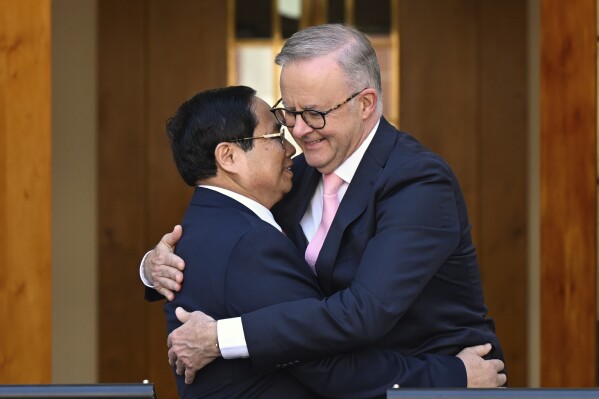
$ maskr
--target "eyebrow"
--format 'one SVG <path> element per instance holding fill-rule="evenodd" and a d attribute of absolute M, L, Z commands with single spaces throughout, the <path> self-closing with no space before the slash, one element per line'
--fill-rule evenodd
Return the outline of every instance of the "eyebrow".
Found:
<path fill-rule="evenodd" d="M 318 108 L 323 108 L 316 105 L 311 104 L 305 105 L 307 106 L 302 107 L 302 111 L 307 111 L 305 110 L 314 111 L 318 111 Z M 283 106 L 285 108 L 291 111 L 296 111 L 298 110 L 294 107 L 291 107 L 287 106 L 287 105 L 283 99 L 282 98 L 281 103 Z"/>
<path fill-rule="evenodd" d="M 270 131 L 265 131 L 264 134 L 270 134 L 278 132 L 282 132 L 281 131 L 283 125 L 282 124 L 277 122 L 273 125 L 273 129 L 269 130 Z"/>

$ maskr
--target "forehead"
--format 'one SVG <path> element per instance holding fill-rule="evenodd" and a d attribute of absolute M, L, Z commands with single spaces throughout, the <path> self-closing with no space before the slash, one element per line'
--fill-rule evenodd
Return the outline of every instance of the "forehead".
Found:
<path fill-rule="evenodd" d="M 270 111 L 270 107 L 265 101 L 258 97 L 255 97 L 253 105 L 254 113 L 258 121 L 258 124 L 255 130 L 258 130 L 266 128 L 272 130 L 267 133 L 271 133 L 277 130 L 277 128 L 280 124 L 274 116 Z"/>
<path fill-rule="evenodd" d="M 299 61 L 286 65 L 282 69 L 280 79 L 281 94 L 285 105 L 295 108 L 309 108 L 326 105 L 330 105 L 332 101 L 338 100 L 338 97 L 348 90 L 343 71 L 332 57 L 319 57 L 314 59 Z"/>

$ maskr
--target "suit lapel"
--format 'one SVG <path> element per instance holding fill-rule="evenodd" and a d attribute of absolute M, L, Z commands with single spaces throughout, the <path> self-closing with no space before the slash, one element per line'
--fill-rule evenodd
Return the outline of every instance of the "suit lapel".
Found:
<path fill-rule="evenodd" d="M 320 284 L 325 293 L 329 293 L 333 291 L 332 280 L 332 274 L 343 235 L 349 225 L 358 218 L 366 210 L 375 185 L 380 176 L 398 137 L 398 131 L 382 117 L 381 121 L 373 139 L 363 157 L 343 199 L 339 207 L 320 252 L 315 266 Z"/>

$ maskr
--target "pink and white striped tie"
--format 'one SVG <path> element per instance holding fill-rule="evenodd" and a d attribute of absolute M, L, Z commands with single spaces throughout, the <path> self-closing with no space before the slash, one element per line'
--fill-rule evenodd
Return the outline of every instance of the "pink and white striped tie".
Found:
<path fill-rule="evenodd" d="M 323 204 L 323 208 L 321 221 L 314 236 L 306 249 L 305 255 L 305 259 L 310 266 L 313 272 L 315 272 L 315 264 L 324 241 L 339 205 L 338 195 L 338 191 L 344 181 L 334 173 L 331 173 L 323 176 L 324 181 Z"/>

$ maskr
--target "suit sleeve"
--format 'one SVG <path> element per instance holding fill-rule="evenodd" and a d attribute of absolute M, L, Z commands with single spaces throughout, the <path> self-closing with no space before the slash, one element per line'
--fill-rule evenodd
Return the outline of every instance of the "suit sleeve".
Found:
<path fill-rule="evenodd" d="M 163 300 L 166 298 L 155 290 L 155 289 L 147 287 L 144 287 L 144 299 L 149 302 L 154 302 L 158 301 Z"/>
<path fill-rule="evenodd" d="M 396 351 L 380 349 L 373 347 L 309 362 L 303 362 L 284 347 L 277 348 L 280 353 L 279 362 L 271 365 L 278 369 L 286 369 L 298 380 L 319 394 L 330 397 L 349 398 L 370 397 L 384 394 L 386 390 L 394 384 L 405 386 L 466 386 L 466 373 L 462 361 L 454 356 L 430 355 L 419 357 L 405 357 Z M 322 296 L 315 278 L 292 243 L 280 234 L 264 234 L 265 228 L 245 235 L 237 245 L 228 262 L 225 291 L 228 313 L 233 314 L 242 314 L 279 303 L 292 303 L 301 308 L 322 302 Z M 305 339 L 300 331 L 287 330 L 287 338 L 291 345 L 300 345 Z M 319 330 L 318 325 L 308 321 L 314 330 Z M 255 366 L 261 368 L 266 366 L 261 362 Z"/>
<path fill-rule="evenodd" d="M 321 300 L 308 300 L 285 303 L 244 314 L 242 318 L 250 356 L 257 362 L 279 362 L 282 347 L 290 355 L 316 359 L 324 354 L 335 354 L 373 344 L 388 333 L 397 323 L 459 243 L 460 238 L 458 214 L 454 194 L 453 177 L 447 166 L 433 157 L 400 165 L 391 172 L 387 171 L 373 194 L 376 205 L 375 219 L 376 228 L 363 253 L 354 277 L 349 287 Z"/>

